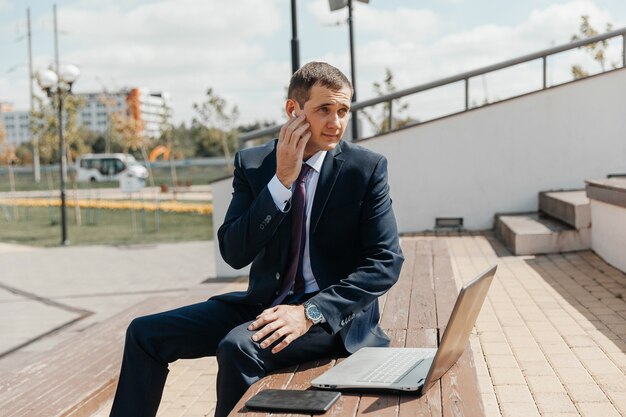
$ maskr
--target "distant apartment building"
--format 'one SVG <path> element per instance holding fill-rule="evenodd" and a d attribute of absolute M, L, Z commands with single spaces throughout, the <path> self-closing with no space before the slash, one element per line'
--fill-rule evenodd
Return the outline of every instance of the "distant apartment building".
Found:
<path fill-rule="evenodd" d="M 145 136 L 154 138 L 160 135 L 161 126 L 164 121 L 169 122 L 171 117 L 169 113 L 170 99 L 168 92 L 154 92 L 146 89 L 132 88 L 110 93 L 82 93 L 77 95 L 84 98 L 84 106 L 79 116 L 79 121 L 92 131 L 102 133 L 108 132 L 111 113 L 125 113 L 134 118 L 138 122 L 138 128 L 142 130 Z"/>
<path fill-rule="evenodd" d="M 134 118 L 137 122 L 137 128 L 147 137 L 159 137 L 162 123 L 171 121 L 169 93 L 163 92 L 157 92 L 139 88 L 129 88 L 109 93 L 98 92 L 92 93 L 76 93 L 75 95 L 84 98 L 84 105 L 78 116 L 78 121 L 91 131 L 108 135 L 111 114 L 116 113 L 126 114 Z M 8 142 L 17 144 L 30 141 L 30 130 L 29 125 L 30 111 L 16 111 L 10 103 L 0 102 L 0 115 L 5 126 Z"/>
<path fill-rule="evenodd" d="M 30 124 L 29 126 L 30 116 L 29 111 L 15 111 L 12 103 L 4 102 L 0 102 L 0 118 L 7 134 L 7 142 L 10 144 L 17 144 L 30 140 Z"/>

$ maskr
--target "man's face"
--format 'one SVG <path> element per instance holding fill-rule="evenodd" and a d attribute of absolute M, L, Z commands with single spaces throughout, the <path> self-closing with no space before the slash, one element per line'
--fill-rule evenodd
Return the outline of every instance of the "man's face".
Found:
<path fill-rule="evenodd" d="M 321 85 L 316 84 L 311 88 L 309 100 L 304 105 L 304 109 L 300 109 L 299 104 L 295 103 L 295 113 L 297 117 L 304 112 L 307 121 L 310 125 L 311 136 L 306 146 L 304 154 L 305 159 L 311 156 L 320 150 L 329 151 L 333 149 L 341 139 L 343 135 L 349 119 L 349 115 L 351 96 L 351 91 L 349 87 L 345 86 L 339 90 L 335 91 Z"/>

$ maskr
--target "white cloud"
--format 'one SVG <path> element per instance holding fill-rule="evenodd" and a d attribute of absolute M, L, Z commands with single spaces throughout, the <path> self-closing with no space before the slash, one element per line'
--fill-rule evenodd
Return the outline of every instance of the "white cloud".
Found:
<path fill-rule="evenodd" d="M 429 10 L 402 7 L 391 10 L 380 9 L 354 2 L 354 20 L 359 36 L 371 34 L 388 40 L 401 42 L 418 40 L 422 41 L 427 37 L 436 35 L 440 26 L 440 19 L 435 13 Z M 320 25 L 327 25 L 347 21 L 347 8 L 331 13 L 327 0 L 316 0 L 308 4 L 309 11 Z"/>
<path fill-rule="evenodd" d="M 276 1 L 254 0 L 240 0 L 236 2 L 181 0 L 170 0 L 131 6 L 128 11 L 108 2 L 92 3 L 88 2 L 59 9 L 59 28 L 68 33 L 67 43 L 72 45 L 61 57 L 63 61 L 75 63 L 81 68 L 82 75 L 76 87 L 77 91 L 98 90 L 103 82 L 109 89 L 125 86 L 137 86 L 171 92 L 176 120 L 189 120 L 192 116 L 192 103 L 203 99 L 206 88 L 213 86 L 219 94 L 225 95 L 256 83 L 272 75 L 251 76 L 268 58 L 263 40 L 274 33 L 282 24 Z M 40 23 L 49 20 L 49 16 L 40 17 Z"/>
<path fill-rule="evenodd" d="M 0 12 L 7 12 L 13 9 L 13 7 L 11 3 L 10 4 L 8 0 L 0 0 Z"/>
<path fill-rule="evenodd" d="M 482 25 L 469 30 L 446 35 L 431 43 L 410 42 L 395 42 L 381 33 L 380 39 L 368 42 L 358 49 L 357 62 L 359 67 L 361 98 L 370 97 L 373 93 L 370 87 L 372 81 L 383 79 L 385 66 L 391 68 L 394 73 L 397 87 L 406 88 L 499 62 L 556 45 L 569 42 L 572 35 L 578 31 L 581 15 L 589 14 L 592 24 L 603 28 L 605 23 L 612 20 L 610 14 L 597 8 L 592 1 L 576 0 L 532 12 L 525 21 L 515 26 L 493 25 Z M 514 82 L 520 84 L 526 82 L 523 77 Z"/>

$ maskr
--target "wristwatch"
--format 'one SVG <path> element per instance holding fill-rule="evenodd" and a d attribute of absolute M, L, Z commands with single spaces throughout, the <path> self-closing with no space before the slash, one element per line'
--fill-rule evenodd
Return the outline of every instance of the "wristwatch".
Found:
<path fill-rule="evenodd" d="M 308 301 L 303 304 L 305 317 L 309 320 L 314 324 L 324 323 L 325 319 L 320 311 L 317 306 L 310 301 Z"/>

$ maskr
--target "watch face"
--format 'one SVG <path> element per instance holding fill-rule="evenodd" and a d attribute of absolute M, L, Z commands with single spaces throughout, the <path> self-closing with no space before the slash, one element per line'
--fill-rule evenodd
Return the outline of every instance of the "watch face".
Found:
<path fill-rule="evenodd" d="M 316 305 L 310 304 L 311 305 L 307 305 L 306 310 L 308 316 L 311 320 L 315 322 L 321 319 L 321 313 L 317 307 Z"/>

